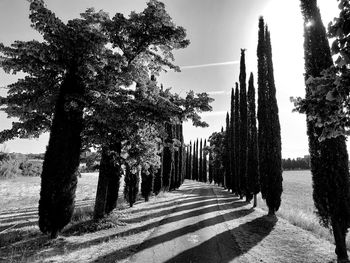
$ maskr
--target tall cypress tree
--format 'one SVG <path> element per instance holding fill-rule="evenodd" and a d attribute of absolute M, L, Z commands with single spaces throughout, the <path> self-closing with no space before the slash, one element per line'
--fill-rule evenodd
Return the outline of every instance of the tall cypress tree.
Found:
<path fill-rule="evenodd" d="M 95 202 L 94 215 L 95 220 L 99 219 L 108 214 L 114 209 L 116 208 L 120 183 L 120 175 L 121 177 L 120 165 L 117 160 L 116 160 L 121 151 L 121 143 L 117 142 L 109 145 L 103 145 L 102 149 L 100 165 L 98 183 Z"/>
<path fill-rule="evenodd" d="M 223 162 L 224 168 L 225 184 L 225 188 L 229 189 L 228 190 L 232 189 L 231 186 L 231 178 L 230 159 L 231 152 L 230 149 L 230 139 L 231 135 L 230 130 L 230 117 L 228 112 L 227 111 L 226 118 L 226 127 L 224 143 L 224 147 Z"/>
<path fill-rule="evenodd" d="M 193 164 L 192 159 L 193 161 L 192 154 L 192 143 L 190 140 L 189 153 L 189 179 L 193 180 L 193 169 L 192 162 Z"/>
<path fill-rule="evenodd" d="M 203 142 L 201 137 L 200 142 L 199 157 L 199 181 L 202 182 L 203 182 L 203 172 L 202 174 L 203 170 Z"/>
<path fill-rule="evenodd" d="M 200 176 L 199 173 L 199 140 L 197 137 L 196 144 L 196 179 L 198 182 L 200 178 L 198 177 Z"/>
<path fill-rule="evenodd" d="M 144 171 L 141 172 L 141 194 L 143 198 L 144 196 L 145 201 L 148 202 L 153 189 L 154 177 L 154 171 L 152 167 L 151 167 L 148 172 Z"/>
<path fill-rule="evenodd" d="M 172 190 L 176 189 L 176 183 L 178 179 L 179 171 L 179 147 L 172 147 L 172 166 L 173 168 L 171 173 L 170 188 L 168 189 Z M 174 139 L 178 140 L 178 133 L 177 124 L 173 124 L 172 127 L 172 139 Z"/>
<path fill-rule="evenodd" d="M 256 118 L 255 93 L 253 73 L 250 74 L 248 89 L 248 149 L 247 172 L 247 199 L 250 200 L 254 195 L 254 207 L 258 206 L 257 205 L 257 200 L 256 196 L 260 190 L 259 181 L 258 158 L 258 140 L 257 133 Z"/>
<path fill-rule="evenodd" d="M 247 127 L 247 105 L 246 82 L 246 78 L 245 55 L 245 50 L 241 49 L 240 72 L 239 78 L 240 86 L 240 128 L 240 157 L 239 155 L 240 161 L 239 163 L 240 167 L 240 172 L 239 177 L 240 175 L 241 188 L 242 194 L 246 195 L 247 187 L 247 178 L 246 180 L 247 174 L 247 134 L 248 136 Z"/>
<path fill-rule="evenodd" d="M 153 193 L 156 195 L 158 195 L 160 192 L 162 188 L 163 184 L 162 180 L 163 170 L 163 150 L 160 157 L 161 161 L 161 167 L 155 172 L 154 179 Z"/>
<path fill-rule="evenodd" d="M 317 213 L 323 225 L 329 228 L 332 227 L 336 245 L 336 253 L 339 261 L 346 261 L 348 258 L 345 240 L 350 221 L 350 205 L 348 159 L 348 155 L 344 136 L 340 136 L 320 142 L 318 139 L 322 131 L 320 128 L 315 127 L 315 122 L 311 119 L 307 118 L 307 132 L 309 140 L 309 149 L 311 161 L 311 168 L 313 184 L 313 197 Z M 301 9 L 304 19 L 304 46 L 305 68 L 306 92 L 306 97 L 311 96 L 307 83 L 308 77 L 319 77 L 322 71 L 333 65 L 330 49 L 328 43 L 324 26 L 322 22 L 316 0 L 301 0 Z M 312 24 L 308 23 L 312 20 Z"/>
<path fill-rule="evenodd" d="M 208 182 L 207 171 L 207 155 L 206 150 L 203 151 L 203 182 Z M 204 144 L 204 148 L 205 150 L 206 149 L 207 143 L 206 139 L 205 139 Z"/>
<path fill-rule="evenodd" d="M 125 200 L 129 203 L 130 207 L 133 207 L 133 205 L 136 201 L 137 195 L 139 191 L 139 176 L 138 171 L 132 171 L 128 163 L 126 166 L 125 178 L 124 179 L 125 183 L 124 186 L 124 196 Z"/>
<path fill-rule="evenodd" d="M 179 166 L 178 179 L 176 184 L 176 188 L 179 188 L 183 182 L 184 180 L 185 162 L 185 151 L 183 134 L 183 130 L 182 121 L 181 123 L 177 125 L 178 129 L 178 138 L 181 144 L 180 143 L 179 152 Z"/>
<path fill-rule="evenodd" d="M 164 141 L 165 145 L 164 144 L 163 155 L 162 165 L 163 169 L 163 173 L 162 177 L 163 183 L 162 188 L 163 186 L 163 191 L 168 191 L 170 186 L 172 170 L 173 170 L 173 163 L 172 165 L 173 157 L 172 150 L 170 144 L 172 144 L 172 127 L 171 123 L 166 122 L 168 123 L 165 123 L 165 129 L 167 133 L 166 138 Z"/>
<path fill-rule="evenodd" d="M 238 83 L 236 83 L 235 91 L 234 114 L 234 130 L 235 138 L 234 136 L 235 146 L 234 150 L 235 156 L 235 176 L 236 174 L 235 180 L 236 188 L 236 192 L 240 197 L 242 194 L 241 188 L 240 171 L 240 158 L 239 160 L 240 152 L 240 122 L 239 93 Z"/>
<path fill-rule="evenodd" d="M 237 193 L 237 182 L 236 178 L 237 176 L 236 171 L 235 142 L 235 121 L 234 123 L 235 115 L 235 95 L 234 90 L 232 87 L 231 94 L 231 98 L 230 119 L 230 123 L 229 127 L 230 131 L 229 137 L 230 136 L 229 144 L 230 152 L 229 160 L 230 164 L 231 178 L 231 189 L 233 193 Z"/>
<path fill-rule="evenodd" d="M 214 173 L 213 175 L 214 171 L 213 172 L 214 168 L 213 165 L 214 161 L 213 156 L 211 150 L 209 153 L 209 172 L 208 170 L 209 174 L 209 183 L 211 184 L 213 182 L 214 178 Z"/>
<path fill-rule="evenodd" d="M 279 208 L 281 202 L 282 186 L 281 145 L 280 126 L 279 122 L 277 101 L 275 95 L 276 91 L 274 82 L 270 34 L 266 26 L 265 28 L 263 17 L 259 18 L 259 29 L 257 55 L 258 55 L 258 109 L 259 131 L 258 137 L 259 143 L 259 154 L 260 176 L 260 181 L 262 197 L 266 200 L 267 205 L 269 209 L 269 215 L 274 215 Z"/>
<path fill-rule="evenodd" d="M 192 168 L 193 166 L 192 171 L 192 176 L 193 174 L 192 180 L 197 180 L 196 165 L 196 141 L 194 141 L 193 145 L 193 149 Z"/>

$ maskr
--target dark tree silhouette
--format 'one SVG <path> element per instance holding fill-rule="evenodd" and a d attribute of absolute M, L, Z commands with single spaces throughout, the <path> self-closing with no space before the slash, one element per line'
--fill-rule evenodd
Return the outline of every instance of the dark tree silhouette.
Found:
<path fill-rule="evenodd" d="M 228 189 L 228 190 L 232 190 L 231 185 L 231 172 L 230 157 L 231 153 L 230 146 L 231 137 L 230 126 L 230 117 L 228 112 L 227 111 L 226 118 L 226 127 L 225 131 L 224 150 L 223 158 L 224 172 L 225 183 L 224 187 Z"/>
<path fill-rule="evenodd" d="M 350 205 L 348 159 L 348 155 L 344 136 L 339 136 L 335 138 L 326 139 L 321 142 L 318 140 L 322 133 L 322 129 L 315 126 L 315 120 L 307 118 L 307 130 L 309 141 L 309 149 L 311 161 L 311 168 L 313 183 L 313 197 L 317 213 L 324 226 L 332 228 L 335 239 L 336 247 L 335 253 L 336 253 L 339 261 L 344 262 L 348 260 L 348 257 L 345 240 L 350 221 Z M 304 44 L 305 64 L 306 98 L 312 95 L 308 86 L 308 79 L 311 77 L 319 77 L 322 71 L 333 65 L 331 54 L 325 30 L 316 0 L 301 0 L 301 9 L 304 20 Z M 308 23 L 312 21 L 311 25 Z"/>
<path fill-rule="evenodd" d="M 148 202 L 153 189 L 154 177 L 154 172 L 152 167 L 146 172 L 147 171 L 142 171 L 141 174 L 141 194 L 143 198 L 144 196 L 145 201 Z"/>
<path fill-rule="evenodd" d="M 126 163 L 125 175 L 124 182 L 125 180 L 124 189 L 124 196 L 125 200 L 129 203 L 130 207 L 133 207 L 133 205 L 136 201 L 137 195 L 139 191 L 139 180 L 138 171 L 135 169 L 132 170 L 128 163 L 127 165 Z"/>
<path fill-rule="evenodd" d="M 239 159 L 240 153 L 240 121 L 239 92 L 238 83 L 236 83 L 235 92 L 235 99 L 234 106 L 235 104 L 234 111 L 234 130 L 235 138 L 234 136 L 235 146 L 234 150 L 235 156 L 235 172 L 236 176 L 235 179 L 236 189 L 237 189 L 236 193 L 240 196 L 242 195 L 241 183 L 240 176 L 240 157 Z"/>
<path fill-rule="evenodd" d="M 247 104 L 246 77 L 245 54 L 245 50 L 241 49 L 240 72 L 239 78 L 240 88 L 240 100 L 239 104 L 240 116 L 240 123 L 239 127 L 240 131 L 239 140 L 240 138 L 239 156 L 240 162 L 239 160 L 240 172 L 239 174 L 240 178 L 240 182 L 241 194 L 247 195 L 247 138 L 248 134 L 247 125 L 248 124 L 247 119 Z"/>
<path fill-rule="evenodd" d="M 270 38 L 270 34 L 267 27 L 265 27 L 263 18 L 260 16 L 259 23 L 258 48 L 257 47 L 258 63 L 258 110 L 259 132 L 258 136 L 259 150 L 260 181 L 262 197 L 266 200 L 270 215 L 274 215 L 280 206 L 282 190 L 282 173 L 281 150 L 281 144 L 280 127 L 278 113 L 278 109 L 276 97 L 276 91 L 274 81 L 272 57 Z"/>
<path fill-rule="evenodd" d="M 247 172 L 247 199 L 250 200 L 254 195 L 254 207 L 258 206 L 257 205 L 257 200 L 256 195 L 259 193 L 260 189 L 258 163 L 258 142 L 256 120 L 255 92 L 253 73 L 250 74 L 248 89 L 248 149 Z"/>
<path fill-rule="evenodd" d="M 230 132 L 229 136 L 230 136 L 229 144 L 230 152 L 230 157 L 229 155 L 230 160 L 231 182 L 231 188 L 233 193 L 237 193 L 237 182 L 236 165 L 236 157 L 235 146 L 236 148 L 235 139 L 235 95 L 233 87 L 231 91 L 230 118 L 230 122 L 229 129 L 230 127 Z"/>
<path fill-rule="evenodd" d="M 94 211 L 94 219 L 96 220 L 101 218 L 116 208 L 120 183 L 120 179 L 121 175 L 120 165 L 117 159 L 121 151 L 121 143 L 119 142 L 112 145 L 102 147 L 101 159 L 100 163 L 99 174 Z"/>
<path fill-rule="evenodd" d="M 203 182 L 208 182 L 207 167 L 207 150 L 206 152 L 207 145 L 207 141 L 205 138 L 204 145 L 204 149 L 205 149 L 203 153 Z"/>
<path fill-rule="evenodd" d="M 203 142 L 201 138 L 200 142 L 199 155 L 199 181 L 202 182 L 203 182 Z"/>
<path fill-rule="evenodd" d="M 208 170 L 209 176 L 209 183 L 211 184 L 214 180 L 214 161 L 212 152 L 210 150 L 209 155 L 209 172 Z"/>

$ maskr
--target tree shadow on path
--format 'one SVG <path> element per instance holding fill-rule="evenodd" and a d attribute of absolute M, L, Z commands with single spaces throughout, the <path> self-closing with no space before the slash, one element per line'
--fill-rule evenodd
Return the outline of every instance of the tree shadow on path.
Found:
<path fill-rule="evenodd" d="M 166 261 L 165 263 L 187 263 L 185 262 L 197 263 L 214 262 L 227 263 L 240 256 L 246 253 L 260 242 L 266 237 L 268 236 L 273 229 L 277 221 L 277 217 L 263 216 L 241 225 L 236 228 L 221 233 L 195 247 L 189 249 Z M 238 244 L 237 239 L 241 239 Z"/>
<path fill-rule="evenodd" d="M 122 251 L 135 251 L 139 252 L 174 239 L 197 231 L 200 229 L 222 223 L 226 221 L 225 217 L 221 215 L 218 215 L 195 223 L 166 233 L 158 236 L 152 237 L 140 245 L 139 244 L 135 244 L 120 250 L 117 250 L 110 254 L 103 256 L 99 258 L 93 262 L 116 262 L 126 258 L 130 256 Z M 233 211 L 225 214 L 229 219 L 242 217 L 246 216 L 255 210 L 249 209 L 241 209 L 243 210 Z M 212 208 L 215 209 L 215 207 Z"/>

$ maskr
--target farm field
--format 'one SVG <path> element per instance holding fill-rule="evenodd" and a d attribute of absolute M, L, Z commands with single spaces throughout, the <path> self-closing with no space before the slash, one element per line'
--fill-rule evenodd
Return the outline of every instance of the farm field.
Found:
<path fill-rule="evenodd" d="M 4 179 L 0 181 L 0 212 L 12 210 L 23 209 L 37 207 L 38 205 L 40 190 L 40 177 L 20 177 L 22 176 L 11 179 Z M 93 201 L 95 197 L 96 193 L 96 189 L 98 177 L 98 173 L 82 173 L 81 177 L 78 178 L 78 183 L 77 187 L 76 198 L 77 202 L 82 201 Z"/>

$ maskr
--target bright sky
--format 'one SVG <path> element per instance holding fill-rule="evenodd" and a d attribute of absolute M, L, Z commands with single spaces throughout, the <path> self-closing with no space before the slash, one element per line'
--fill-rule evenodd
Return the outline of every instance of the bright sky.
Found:
<path fill-rule="evenodd" d="M 263 15 L 271 33 L 274 68 L 282 136 L 282 158 L 305 156 L 308 152 L 305 116 L 297 113 L 292 113 L 293 106 L 290 100 L 290 96 L 304 96 L 304 87 L 303 74 L 304 70 L 303 51 L 303 33 L 302 20 L 298 0 L 222 0 L 218 1 L 210 0 L 164 0 L 167 10 L 177 25 L 183 26 L 186 30 L 191 43 L 187 49 L 175 52 L 176 64 L 182 67 L 182 73 L 169 72 L 160 76 L 159 81 L 166 87 L 172 87 L 175 92 L 185 95 L 190 88 L 196 92 L 209 92 L 215 100 L 213 104 L 213 112 L 203 114 L 203 119 L 209 123 L 210 128 L 194 128 L 189 124 L 185 124 L 184 133 L 186 143 L 198 137 L 208 138 L 212 132 L 221 130 L 221 126 L 225 126 L 225 116 L 230 106 L 230 95 L 231 89 L 238 80 L 239 70 L 240 48 L 246 48 L 247 70 L 247 76 L 251 70 L 256 77 L 257 60 L 256 55 L 259 16 Z M 41 36 L 30 27 L 28 16 L 28 2 L 23 0 L 0 0 L 0 42 L 9 45 L 15 40 L 30 40 Z M 93 7 L 97 10 L 102 9 L 109 12 L 112 17 L 117 11 L 128 14 L 133 10 L 142 11 L 146 5 L 146 0 L 46 0 L 47 7 L 64 21 L 75 18 L 88 7 Z M 50 135 L 46 134 L 37 139 L 27 140 L 13 140 L 6 143 L 7 149 L 12 152 L 35 153 L 44 152 Z M 326 25 L 338 12 L 336 0 L 318 0 L 323 20 Z M 0 86 L 4 86 L 15 81 L 18 77 L 6 75 L 0 68 Z M 0 112 L 0 130 L 11 127 L 11 120 L 6 118 L 5 114 Z M 0 90 L 0 94 L 4 94 L 4 90 Z"/>

